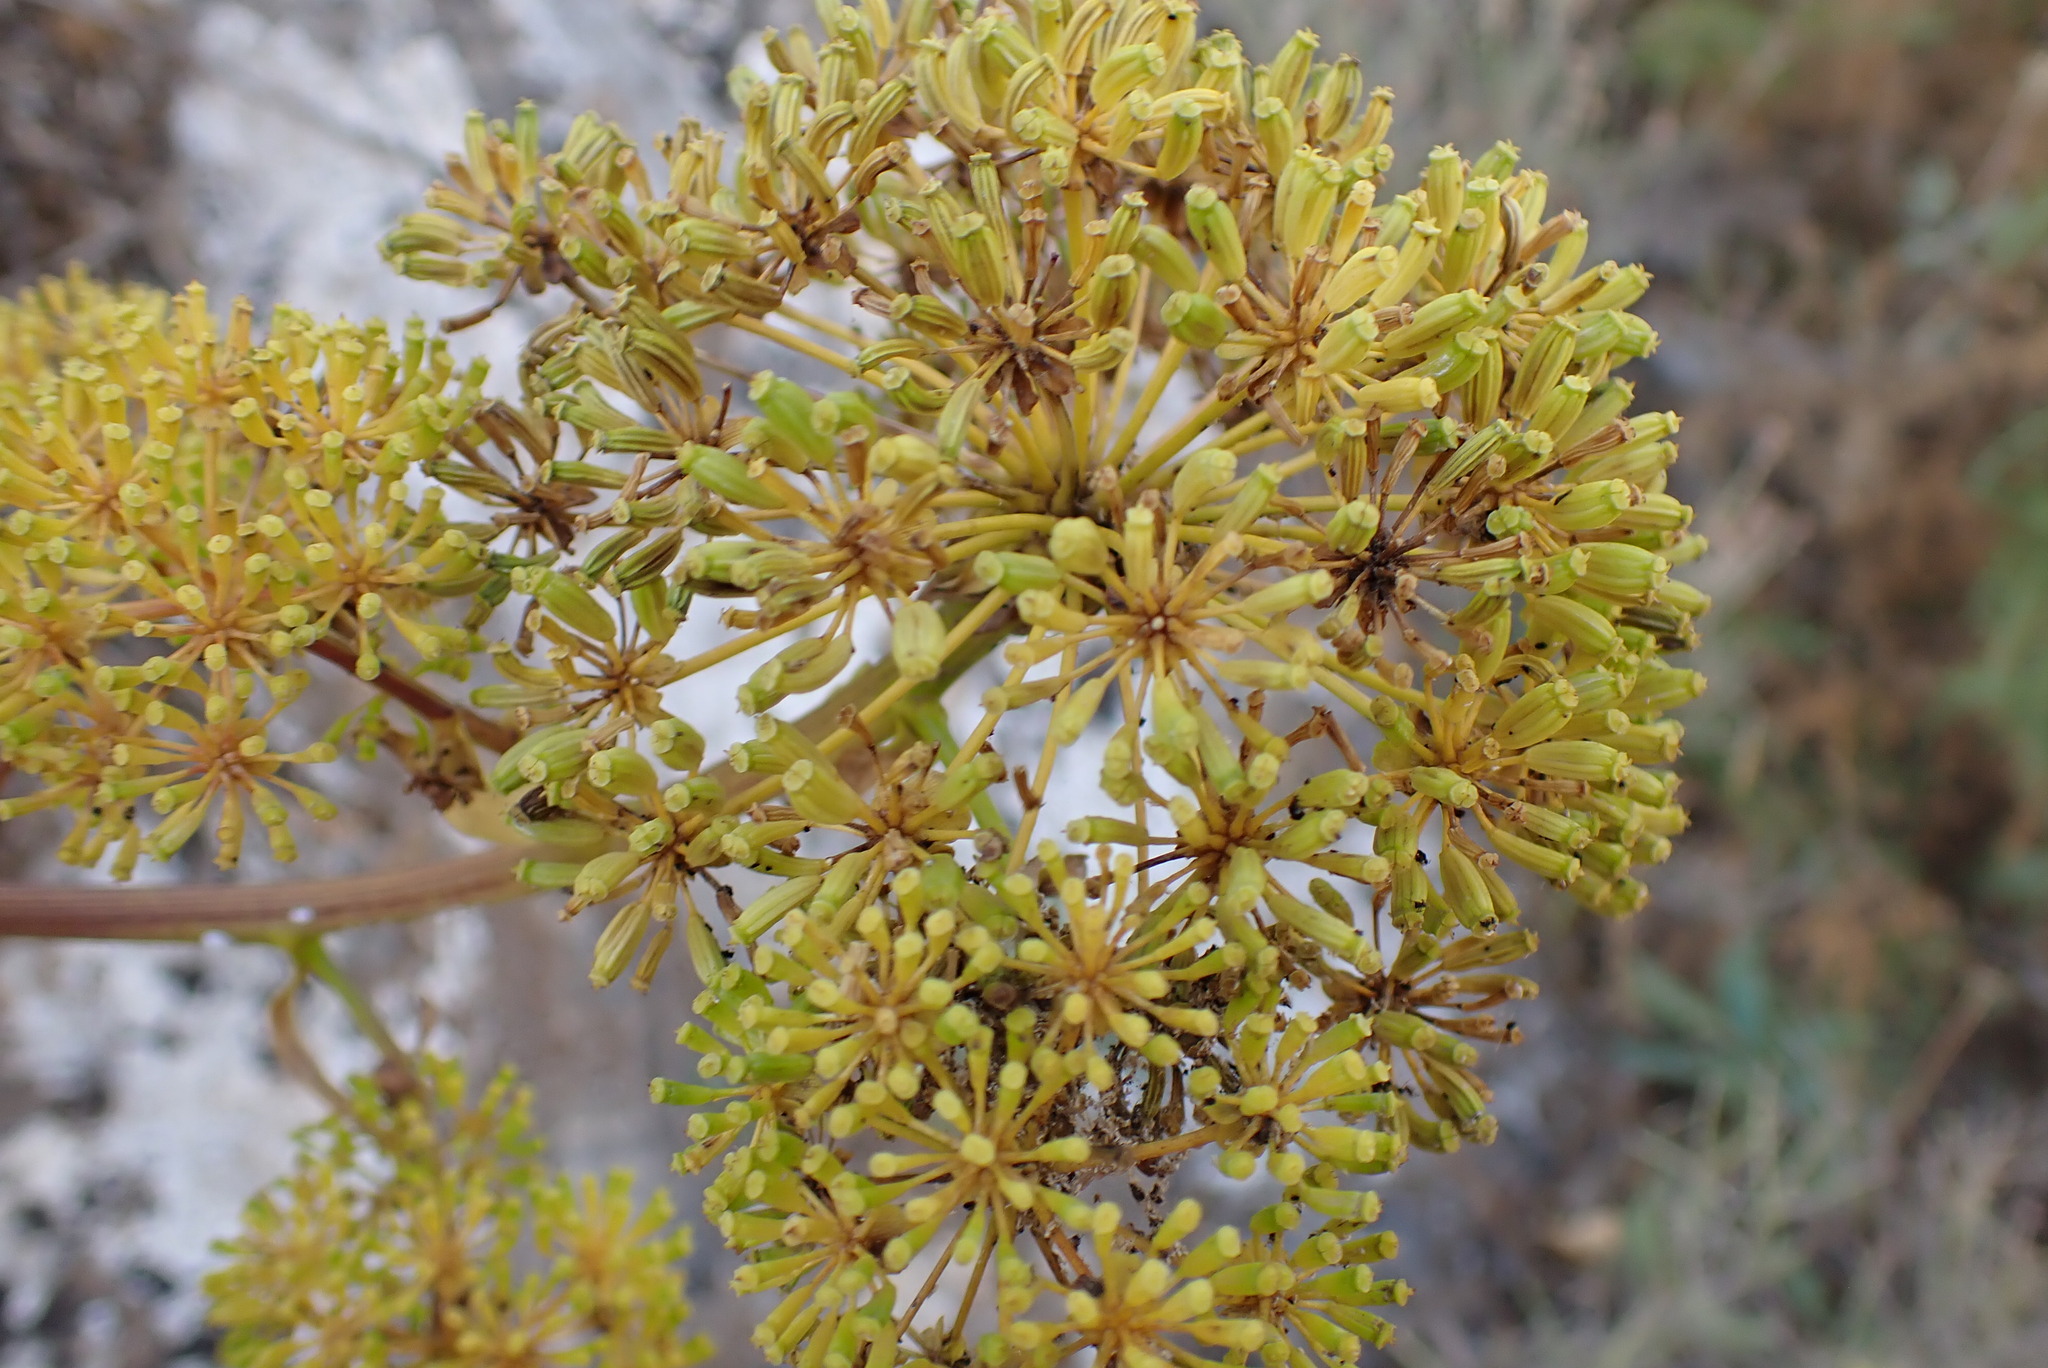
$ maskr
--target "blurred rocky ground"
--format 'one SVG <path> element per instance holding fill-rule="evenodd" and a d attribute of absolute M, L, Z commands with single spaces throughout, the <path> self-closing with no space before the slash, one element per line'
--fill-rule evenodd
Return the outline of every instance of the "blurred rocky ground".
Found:
<path fill-rule="evenodd" d="M 1400 92 L 1395 141 L 1410 168 L 1436 140 L 1476 151 L 1507 134 L 1553 176 L 1552 202 L 1587 208 L 1601 252 L 1645 261 L 1660 277 L 1646 308 L 1665 340 L 1638 378 L 1645 401 L 1687 413 L 1680 479 L 1714 544 L 1707 697 L 1690 718 L 1688 790 L 1699 817 L 1643 919 L 1621 926 L 1542 906 L 1544 997 L 1522 1021 L 1529 1042 L 1496 1066 L 1504 1139 L 1488 1153 L 1419 1159 L 1391 1185 L 1403 1274 L 1419 1285 L 1392 1358 L 1420 1368 L 1539 1364 L 2005 1368 L 2048 1362 L 2044 850 L 2048 756 L 2048 336 L 2048 30 L 2029 0 L 1213 0 L 1204 9 L 1264 48 L 1306 23 Z M 646 137 L 685 114 L 719 117 L 723 70 L 758 24 L 808 7 L 687 0 L 0 0 L 0 280 L 9 290 L 63 264 L 354 315 L 446 312 L 446 297 L 388 274 L 374 240 L 434 173 L 466 110 L 535 97 L 557 127 L 590 106 Z M 0 1368 L 208 1362 L 194 1282 L 248 1192 L 286 1164 L 289 1131 L 316 1113 L 270 1055 L 262 1013 L 284 967 L 261 948 L 0 944 Z M 621 1163 L 660 1181 L 680 1118 L 640 1101 L 694 990 L 678 972 L 642 998 L 587 989 L 588 926 L 557 927 L 546 907 L 507 906 L 341 937 L 337 948 L 396 1021 L 483 1067 L 511 1060 L 532 1080 L 555 1158 L 577 1169 Z M 381 801 L 390 776 L 363 772 L 350 815 L 306 848 L 313 873 L 422 862 L 443 849 L 421 806 Z M 711 1237 L 700 1236 L 692 1283 L 722 1364 L 753 1361 Z M 49 830 L 24 820 L 0 830 L 0 875 L 48 879 Z M 368 1061 L 339 1018 L 309 997 L 306 1038 L 337 1071 Z M 510 310 L 464 343 L 505 357 L 523 325 Z M 220 878 L 202 863 L 155 877 Z"/>

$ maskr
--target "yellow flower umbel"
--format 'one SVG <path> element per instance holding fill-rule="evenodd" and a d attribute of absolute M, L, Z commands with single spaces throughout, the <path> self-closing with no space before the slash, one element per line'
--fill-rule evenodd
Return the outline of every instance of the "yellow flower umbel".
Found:
<path fill-rule="evenodd" d="M 453 391 L 454 362 L 417 324 L 397 338 L 380 325 L 320 324 L 286 310 L 260 340 L 245 301 L 219 320 L 196 285 L 175 299 L 144 290 L 113 293 L 75 276 L 0 306 L 0 500 L 0 746 L 9 765 L 40 780 L 39 791 L 0 802 L 0 817 L 60 805 L 79 814 L 61 854 L 81 864 L 110 860 L 124 878 L 142 850 L 166 860 L 210 822 L 220 865 L 235 864 L 251 817 L 264 829 L 274 858 L 293 858 L 286 797 L 319 818 L 333 805 L 289 775 L 336 755 L 329 739 L 276 744 L 294 725 L 280 719 L 309 685 L 300 663 L 319 656 L 378 681 L 395 649 L 424 669 L 462 672 L 475 642 L 469 630 L 438 621 L 438 600 L 477 592 L 492 574 L 484 540 L 443 517 L 441 489 L 414 490 L 405 478 L 469 420 L 480 372 Z M 417 698 L 422 688 L 396 669 L 382 687 Z M 146 831 L 136 809 L 144 800 L 162 819 Z"/>
<path fill-rule="evenodd" d="M 704 1337 L 687 1335 L 680 1263 L 689 1253 L 688 1230 L 669 1229 L 672 1211 L 663 1193 L 636 1209 L 625 1173 L 576 1181 L 547 1175 L 540 1165 L 525 1092 L 502 1074 L 471 1102 L 459 1070 L 448 1061 L 421 1059 L 419 1091 L 392 1097 L 357 1079 L 347 1112 L 305 1132 L 296 1169 L 251 1202 L 238 1235 L 216 1247 L 229 1262 L 205 1278 L 210 1320 L 223 1331 L 222 1361 L 238 1368 L 352 1368 L 370 1361 L 394 1367 L 591 1361 L 657 1368 L 685 1368 L 710 1356 Z"/>
<path fill-rule="evenodd" d="M 1348 1362 L 1390 1332 L 1374 1308 L 1406 1295 L 1365 1268 L 1390 1252 L 1360 1176 L 1492 1134 L 1479 1045 L 1516 1038 L 1492 1009 L 1530 994 L 1514 866 L 1607 916 L 1633 913 L 1686 819 L 1669 770 L 1700 675 L 1676 665 L 1709 603 L 1672 573 L 1705 549 L 1666 486 L 1677 416 L 1637 413 L 1620 367 L 1651 350 L 1641 267 L 1588 259 L 1588 229 L 1504 141 L 1471 159 L 1439 146 L 1412 189 L 1389 187 L 1391 98 L 1303 32 L 1261 66 L 1183 0 L 820 0 L 821 31 L 769 34 L 770 73 L 736 72 L 732 138 L 686 123 L 648 155 L 591 115 L 548 152 L 530 107 L 505 124 L 474 117 L 446 178 L 385 244 L 407 274 L 491 291 L 458 327 L 524 290 L 561 304 L 523 354 L 515 400 L 488 402 L 433 349 L 287 318 L 264 348 L 194 312 L 110 298 L 19 324 L 7 443 L 7 755 L 50 786 L 16 805 L 163 791 L 171 824 L 219 794 L 272 784 L 267 716 L 291 652 L 341 657 L 389 684 L 391 632 L 438 669 L 480 646 L 498 670 L 453 723 L 500 758 L 446 783 L 503 800 L 507 824 L 554 849 L 522 866 L 531 882 L 608 913 L 592 979 L 648 982 L 679 931 L 700 982 L 697 1081 L 656 1081 L 656 1099 L 695 1108 L 684 1167 L 715 1168 L 709 1211 L 748 1260 L 738 1285 L 779 1295 L 756 1341 L 810 1368 L 934 1364 Z M 1209 1229 L 1163 1185 L 1194 1156 L 1280 1184 L 1249 1230 Z M 102 634 L 167 642 L 159 666 L 98 659 Z M 432 591 L 468 600 L 465 638 L 419 609 Z M 707 755 L 710 718 L 750 716 L 754 738 Z M 142 454 L 160 407 L 179 412 L 169 458 Z M 486 517 L 449 528 L 432 499 L 458 490 Z M 744 660 L 732 701 L 703 695 L 708 670 Z M 131 467 L 158 481 L 126 512 Z M 224 501 L 272 514 L 220 525 Z"/>

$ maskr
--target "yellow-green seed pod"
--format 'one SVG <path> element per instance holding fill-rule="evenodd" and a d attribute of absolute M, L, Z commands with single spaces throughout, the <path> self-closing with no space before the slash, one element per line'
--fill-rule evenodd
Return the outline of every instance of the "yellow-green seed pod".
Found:
<path fill-rule="evenodd" d="M 1556 438 L 1571 430 L 1576 424 L 1585 408 L 1593 387 L 1588 380 L 1580 376 L 1566 376 L 1537 403 L 1529 419 L 1529 428 L 1544 432 Z"/>
<path fill-rule="evenodd" d="M 1477 785 L 1456 770 L 1440 767 L 1419 767 L 1409 771 L 1410 784 L 1416 793 L 1453 808 L 1461 809 L 1473 807 L 1478 801 L 1479 793 Z"/>
<path fill-rule="evenodd" d="M 973 561 L 974 574 L 984 585 L 1017 594 L 1036 589 L 1052 589 L 1062 582 L 1061 570 L 1054 562 L 1044 557 L 1024 553 L 991 551 L 978 554 Z"/>
<path fill-rule="evenodd" d="M 1082 316 L 1100 330 L 1119 325 L 1130 316 L 1137 295 L 1138 269 L 1136 259 L 1129 254 L 1117 253 L 1105 257 L 1097 266 L 1080 293 L 1079 305 Z"/>
<path fill-rule="evenodd" d="M 1326 571 L 1318 570 L 1294 575 L 1249 595 L 1236 605 L 1237 611 L 1251 617 L 1269 617 L 1282 616 L 1330 596 L 1335 587 L 1334 578 Z"/>
<path fill-rule="evenodd" d="M 1445 901 L 1461 925 L 1472 931 L 1489 932 L 1497 925 L 1498 920 L 1488 883 L 1481 874 L 1478 862 L 1452 842 L 1444 846 L 1439 855 L 1439 867 Z"/>
<path fill-rule="evenodd" d="M 1184 200 L 1189 230 L 1223 281 L 1234 282 L 1243 279 L 1248 265 L 1235 214 L 1211 186 L 1202 185 L 1189 190 Z"/>
<path fill-rule="evenodd" d="M 1345 555 L 1360 555 L 1368 549 L 1377 533 L 1381 520 L 1380 505 L 1368 499 L 1355 499 L 1340 507 L 1325 528 L 1325 539 L 1331 549 Z"/>
<path fill-rule="evenodd" d="M 1268 174 L 1277 178 L 1283 171 L 1300 141 L 1300 126 L 1295 114 L 1284 100 L 1269 95 L 1255 100 L 1251 109 L 1253 130 L 1262 154 Z"/>
<path fill-rule="evenodd" d="M 1360 404 L 1388 414 L 1408 413 L 1431 409 L 1439 402 L 1440 395 L 1434 381 L 1426 376 L 1403 375 L 1387 380 L 1370 382 L 1357 387 L 1355 397 Z"/>
<path fill-rule="evenodd" d="M 1319 306 L 1332 313 L 1339 313 L 1352 309 L 1395 273 L 1401 258 L 1399 250 L 1389 245 L 1372 245 L 1358 249 L 1325 281 L 1318 299 Z"/>
<path fill-rule="evenodd" d="M 611 897 L 620 885 L 642 865 L 642 858 L 630 851 L 613 851 L 595 856 L 583 865 L 573 885 L 574 897 L 585 903 L 602 902 Z"/>
<path fill-rule="evenodd" d="M 1626 310 L 1646 293 L 1651 281 L 1651 274 L 1639 264 L 1623 268 L 1597 290 L 1579 301 L 1578 307 L 1587 314 L 1603 310 Z"/>
<path fill-rule="evenodd" d="M 652 764 L 635 750 L 613 747 L 595 752 L 586 765 L 586 774 L 594 785 L 608 794 L 654 797 L 658 794 L 659 784 Z"/>
<path fill-rule="evenodd" d="M 1055 707 L 1048 727 L 1053 745 L 1065 747 L 1075 743 L 1100 711 L 1107 687 L 1112 681 L 1112 675 L 1100 674 L 1077 685 L 1070 694 Z"/>
<path fill-rule="evenodd" d="M 1505 751 L 1521 750 L 1553 736 L 1566 725 L 1579 705 L 1579 696 L 1569 680 L 1555 680 L 1530 687 L 1503 712 L 1492 728 L 1492 739 Z"/>
<path fill-rule="evenodd" d="M 1474 285 L 1473 274 L 1494 225 L 1479 207 L 1467 207 L 1460 214 L 1443 246 L 1443 258 L 1439 270 L 1439 279 L 1448 288 L 1461 289 Z"/>
<path fill-rule="evenodd" d="M 1588 563 L 1579 578 L 1579 585 L 1595 593 L 1618 600 L 1644 599 L 1657 592 L 1666 582 L 1669 563 L 1653 551 L 1623 542 L 1598 542 L 1587 545 Z"/>
<path fill-rule="evenodd" d="M 965 446 L 977 407 L 981 402 L 984 386 L 984 379 L 977 374 L 955 385 L 947 398 L 935 428 L 938 448 L 947 460 L 955 459 Z"/>
<path fill-rule="evenodd" d="M 703 736 L 687 722 L 674 718 L 662 718 L 653 723 L 649 730 L 650 747 L 658 759 L 675 769 L 686 772 L 694 770 L 702 763 L 706 745 Z"/>
<path fill-rule="evenodd" d="M 900 677 L 907 680 L 922 681 L 936 678 L 942 667 L 947 628 L 938 609 L 930 603 L 920 600 L 911 600 L 898 606 L 892 630 L 892 656 Z"/>
<path fill-rule="evenodd" d="M 1190 291 L 1179 291 L 1170 295 L 1162 306 L 1161 317 L 1172 337 L 1195 350 L 1213 350 L 1228 337 L 1234 325 L 1229 315 L 1211 295 Z"/>
<path fill-rule="evenodd" d="M 764 509 L 782 507 L 782 501 L 765 485 L 748 473 L 746 463 L 730 453 L 710 446 L 696 444 L 685 448 L 678 458 L 678 466 L 709 491 L 730 502 L 748 507 Z"/>
<path fill-rule="evenodd" d="M 1009 296 L 1011 284 L 1006 252 L 996 229 L 979 211 L 962 215 L 951 225 L 947 253 L 950 265 L 969 296 L 986 307 L 997 307 Z"/>
<path fill-rule="evenodd" d="M 1166 73 L 1165 53 L 1155 42 L 1122 46 L 1107 54 L 1096 67 L 1089 86 L 1089 97 L 1097 107 L 1108 107 L 1121 102 L 1126 95 L 1150 84 Z"/>
<path fill-rule="evenodd" d="M 1526 348 L 1507 396 L 1510 411 L 1518 418 L 1527 418 L 1563 377 L 1565 369 L 1571 362 L 1578 326 L 1563 318 L 1552 318 L 1546 322 Z"/>
<path fill-rule="evenodd" d="M 1348 374 L 1364 366 L 1380 334 L 1372 310 L 1359 309 L 1333 320 L 1317 345 L 1315 354 L 1317 367 L 1323 374 Z"/>
<path fill-rule="evenodd" d="M 1465 188 L 1465 172 L 1462 160 L 1453 145 L 1439 145 L 1431 150 L 1426 161 L 1423 184 L 1430 216 L 1441 226 L 1455 223 L 1464 206 Z"/>
<path fill-rule="evenodd" d="M 1055 523 L 1047 540 L 1048 550 L 1055 566 L 1063 572 L 1088 577 L 1099 576 L 1110 568 L 1109 545 L 1102 528 L 1091 520 L 1083 518 L 1066 518 Z"/>
<path fill-rule="evenodd" d="M 600 936 L 594 951 L 590 979 L 592 987 L 607 987 L 624 972 L 645 935 L 653 911 L 645 900 L 637 900 L 615 913 Z"/>
<path fill-rule="evenodd" d="M 523 587 L 547 613 L 574 631 L 593 640 L 609 641 L 617 634 L 618 624 L 612 614 L 602 607 L 588 590 L 568 577 L 552 570 L 540 569 L 529 575 Z"/>
<path fill-rule="evenodd" d="M 1155 163 L 1155 175 L 1162 181 L 1175 180 L 1191 168 L 1200 153 L 1206 130 L 1206 119 L 1203 103 L 1191 97 L 1183 96 L 1172 101 Z"/>
<path fill-rule="evenodd" d="M 1085 374 L 1112 370 L 1122 364 L 1136 348 L 1137 339 L 1132 330 L 1122 327 L 1114 327 L 1086 340 L 1069 354 L 1069 361 L 1077 373 Z"/>
<path fill-rule="evenodd" d="M 1629 764 L 1629 758 L 1624 752 L 1606 744 L 1588 740 L 1552 740 L 1539 743 L 1523 752 L 1521 759 L 1533 771 L 1556 778 L 1578 780 L 1599 784 L 1612 784 L 1622 777 Z"/>
<path fill-rule="evenodd" d="M 869 448 L 868 467 L 871 474 L 910 483 L 932 474 L 948 462 L 937 447 L 921 436 L 913 433 L 902 433 L 882 438 Z"/>
<path fill-rule="evenodd" d="M 1315 86 L 1312 102 L 1314 113 L 1307 131 L 1309 137 L 1319 142 L 1334 138 L 1349 124 L 1365 91 L 1361 67 L 1356 58 L 1346 55 L 1334 62 Z"/>
<path fill-rule="evenodd" d="M 1615 649 L 1619 638 L 1613 622 L 1597 610 L 1562 594 L 1554 594 L 1528 599 L 1524 605 L 1532 634 L 1541 639 L 1568 642 L 1576 649 L 1596 658 L 1603 657 Z"/>
<path fill-rule="evenodd" d="M 1145 224 L 1139 228 L 1130 249 L 1131 254 L 1159 280 L 1173 291 L 1194 291 L 1199 287 L 1200 270 L 1179 238 L 1158 224 Z"/>
<path fill-rule="evenodd" d="M 1171 487 L 1171 502 L 1175 511 L 1185 516 L 1208 501 L 1214 493 L 1236 479 L 1238 460 L 1236 453 L 1220 447 L 1205 447 L 1187 456 L 1177 471 Z"/>
<path fill-rule="evenodd" d="M 1434 222 L 1415 222 L 1401 237 L 1393 269 L 1368 297 L 1374 309 L 1393 307 L 1407 297 L 1421 281 L 1435 254 L 1439 231 Z M 1402 198 L 1397 198 L 1395 205 L 1387 211 L 1389 217 L 1399 216 Z M 1388 232 L 1385 236 L 1390 241 L 1394 235 Z"/>
<path fill-rule="evenodd" d="M 1632 505 L 1634 497 L 1631 487 L 1623 480 L 1595 480 L 1579 484 L 1553 499 L 1544 511 L 1544 518 L 1562 531 L 1579 532 L 1595 530 L 1609 525 Z"/>
<path fill-rule="evenodd" d="M 1327 236 L 1338 194 L 1347 181 L 1338 163 L 1307 148 L 1296 148 L 1284 167 L 1276 191 L 1274 214 L 1283 251 L 1297 261 L 1312 246 L 1321 244 Z"/>
<path fill-rule="evenodd" d="M 1486 310 L 1486 297 L 1471 289 L 1440 297 L 1421 307 L 1409 323 L 1385 335 L 1381 342 L 1381 349 L 1389 358 L 1421 353 L 1440 339 L 1464 327 Z"/>

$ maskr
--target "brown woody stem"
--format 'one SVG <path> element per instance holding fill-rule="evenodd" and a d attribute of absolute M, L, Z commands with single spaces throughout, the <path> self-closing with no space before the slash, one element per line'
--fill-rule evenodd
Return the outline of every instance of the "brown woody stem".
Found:
<path fill-rule="evenodd" d="M 518 740 L 519 733 L 513 728 L 451 703 L 423 684 L 399 671 L 386 666 L 370 684 L 424 719 L 434 722 L 458 717 L 472 740 L 488 749 L 502 753 Z M 307 648 L 308 653 L 354 673 L 355 658 L 343 643 L 332 638 L 322 638 Z"/>
<path fill-rule="evenodd" d="M 414 917 L 460 905 L 508 901 L 532 891 L 514 877 L 518 860 L 535 851 L 503 849 L 462 856 L 421 867 L 328 879 L 292 880 L 272 883 L 122 887 L 0 885 L 0 936 L 190 941 L 216 930 L 237 938 L 268 939 L 278 934 L 307 933 Z"/>

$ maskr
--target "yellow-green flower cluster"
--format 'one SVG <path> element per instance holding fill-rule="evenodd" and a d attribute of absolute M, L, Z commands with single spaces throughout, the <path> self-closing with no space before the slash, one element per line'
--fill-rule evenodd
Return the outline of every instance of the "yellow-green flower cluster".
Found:
<path fill-rule="evenodd" d="M 294 856 L 287 799 L 322 817 L 334 807 L 293 775 L 336 754 L 334 740 L 284 715 L 309 686 L 308 658 L 321 655 L 376 680 L 394 651 L 426 668 L 461 672 L 476 644 L 469 630 L 438 621 L 437 600 L 475 594 L 494 574 L 484 545 L 496 529 L 466 532 L 443 516 L 441 489 L 415 490 L 407 475 L 445 449 L 476 407 L 480 370 L 460 377 L 445 347 L 416 324 L 399 337 L 379 325 L 323 324 L 284 310 L 260 339 L 245 301 L 220 320 L 198 286 L 174 298 L 141 288 L 115 292 L 74 275 L 0 308 L 0 758 L 41 787 L 0 803 L 0 819 L 55 805 L 77 813 L 62 856 L 80 864 L 108 861 L 125 878 L 141 853 L 167 859 L 210 822 L 220 864 L 235 863 L 252 817 L 279 860 Z M 160 817 L 152 826 L 137 816 L 144 803 Z"/>
<path fill-rule="evenodd" d="M 454 1064 L 429 1058 L 418 1061 L 419 1087 L 391 1096 L 366 1079 L 356 1081 L 348 1111 L 305 1132 L 296 1169 L 250 1202 L 240 1233 L 216 1248 L 229 1262 L 205 1279 L 210 1321 L 222 1330 L 221 1362 L 241 1368 L 598 1363 L 644 1368 L 685 1368 L 710 1356 L 704 1338 L 687 1334 L 680 1263 L 689 1253 L 688 1230 L 670 1227 L 673 1212 L 663 1193 L 636 1208 L 625 1173 L 578 1181 L 548 1176 L 538 1161 L 526 1091 L 502 1074 L 472 1101 Z"/>
<path fill-rule="evenodd" d="M 824 30 L 769 35 L 771 73 L 736 73 L 737 136 L 684 125 L 651 162 L 589 117 L 544 156 L 530 111 L 507 126 L 476 121 L 448 180 L 387 244 L 408 273 L 511 292 L 565 287 L 575 303 L 535 339 L 527 387 L 582 448 L 553 475 L 610 494 L 581 565 L 528 572 L 533 647 L 475 701 L 524 707 L 538 723 L 493 775 L 533 830 L 605 848 L 527 870 L 581 906 L 616 901 L 593 977 L 650 976 L 679 923 L 700 978 L 697 1080 L 657 1082 L 658 1099 L 694 1107 L 686 1168 L 718 1167 L 708 1210 L 749 1259 L 739 1286 L 781 1294 L 756 1337 L 771 1356 L 810 1364 L 1055 1363 L 1088 1349 L 1099 1363 L 1348 1362 L 1389 1332 L 1373 1307 L 1406 1295 L 1365 1267 L 1391 1250 L 1358 1177 L 1493 1132 L 1477 1045 L 1516 1034 L 1493 1010 L 1535 991 L 1504 969 L 1534 950 L 1502 863 L 1524 867 L 1604 914 L 1630 913 L 1685 820 L 1666 770 L 1701 677 L 1666 660 L 1690 646 L 1706 600 L 1670 574 L 1705 547 L 1665 486 L 1676 416 L 1634 415 L 1618 367 L 1656 342 L 1630 307 L 1649 283 L 1641 267 L 1587 262 L 1587 228 L 1503 142 L 1471 162 L 1441 146 L 1407 194 L 1385 187 L 1391 97 L 1302 33 L 1262 66 L 1180 0 L 869 4 L 819 6 Z M 758 665 L 735 700 L 760 731 L 714 767 L 689 719 L 662 714 L 663 690 L 746 651 Z M 1203 1228 L 1194 1202 L 1167 1208 L 1162 1185 L 1198 1152 L 1234 1178 L 1269 1173 L 1281 1194 L 1245 1231 Z M 1102 805 L 1039 820 L 1075 746 L 1092 734 Z M 680 619 L 703 597 L 728 601 L 719 646 L 669 655 Z M 782 350 L 783 369 L 734 373 L 721 346 Z M 888 620 L 888 655 L 865 656 L 859 622 Z M 958 704 L 973 667 L 991 673 L 978 710 Z"/>
<path fill-rule="evenodd" d="M 301 487 L 332 492 L 332 548 L 376 525 L 387 557 L 468 598 L 497 675 L 468 699 L 507 733 L 495 763 L 442 779 L 551 850 L 522 869 L 577 912 L 609 907 L 591 978 L 648 983 L 679 933 L 699 979 L 696 1079 L 656 1082 L 657 1099 L 693 1107 L 685 1168 L 716 1168 L 708 1211 L 748 1259 L 739 1286 L 779 1294 L 757 1337 L 771 1356 L 817 1368 L 911 1364 L 1345 1363 L 1388 1334 L 1371 1174 L 1494 1133 L 1478 1048 L 1516 1038 L 1500 1009 L 1536 990 L 1508 969 L 1535 949 L 1507 874 L 1516 865 L 1608 916 L 1631 913 L 1686 820 L 1669 770 L 1700 675 L 1677 665 L 1708 602 L 1671 573 L 1705 549 L 1666 483 L 1677 416 L 1636 413 L 1619 368 L 1657 340 L 1630 308 L 1649 284 L 1641 267 L 1589 261 L 1587 228 L 1503 142 L 1470 159 L 1440 146 L 1407 192 L 1387 185 L 1391 97 L 1304 32 L 1259 65 L 1185 0 L 825 0 L 820 29 L 768 35 L 769 72 L 735 74 L 736 134 L 685 124 L 649 157 L 590 115 L 545 152 L 534 112 L 469 126 L 464 152 L 386 247 L 409 275 L 490 291 L 468 323 L 523 289 L 561 302 L 522 357 L 517 399 L 487 404 L 430 348 L 402 349 L 375 440 L 350 438 L 341 342 L 299 324 L 218 378 L 230 468 L 196 435 L 171 445 L 180 490 L 227 468 L 304 543 Z M 14 614 L 13 679 L 76 692 L 91 623 L 173 622 L 181 584 L 241 584 L 188 559 L 123 581 L 123 550 L 87 554 L 109 592 Z M 373 659 L 376 622 L 424 622 L 395 589 L 335 591 L 317 568 L 266 544 L 282 589 L 243 611 L 305 616 Z M 73 436 L 12 438 L 11 480 L 109 441 L 67 359 L 18 410 L 66 414 Z M 1166 1185 L 1191 1156 L 1276 1185 L 1246 1229 L 1210 1226 Z M 60 802 L 156 777 L 109 771 L 77 727 L 39 753 Z M 715 756 L 706 672 L 745 659 L 733 703 L 755 735 Z M 50 546 L 81 486 L 69 467 L 37 489 L 25 527 Z M 91 321 L 66 345 L 111 376 L 125 332 Z M 442 530 L 433 489 L 475 500 L 491 519 Z M 244 652 L 201 672 L 269 669 L 268 620 Z M 19 580 L 97 584 L 21 549 Z M 142 685 L 111 674 L 153 739 L 168 735 Z M 23 755 L 65 707 L 14 713 Z M 196 335 L 189 302 L 136 336 Z M 380 331 L 339 329 L 377 358 L 392 354 Z M 175 815 L 194 778 L 166 779 Z"/>

